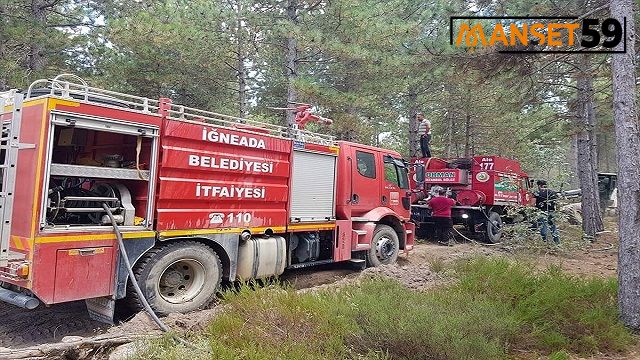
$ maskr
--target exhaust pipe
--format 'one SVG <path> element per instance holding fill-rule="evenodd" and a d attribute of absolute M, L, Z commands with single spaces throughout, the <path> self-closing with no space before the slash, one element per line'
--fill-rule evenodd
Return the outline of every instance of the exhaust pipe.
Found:
<path fill-rule="evenodd" d="M 4 288 L 0 288 L 0 301 L 2 301 L 19 307 L 24 308 L 31 310 L 36 308 L 40 303 L 39 299 L 35 297 L 12 291 Z"/>

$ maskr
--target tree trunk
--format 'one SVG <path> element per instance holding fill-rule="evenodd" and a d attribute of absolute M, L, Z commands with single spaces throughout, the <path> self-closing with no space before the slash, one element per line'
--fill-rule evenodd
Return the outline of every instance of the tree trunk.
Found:
<path fill-rule="evenodd" d="M 286 39 L 285 69 L 287 81 L 287 107 L 292 103 L 297 102 L 298 95 L 294 83 L 297 77 L 297 40 L 291 31 Z M 290 26 L 294 26 L 298 24 L 297 13 L 297 6 L 298 8 L 297 0 L 288 0 L 286 11 L 288 21 L 290 22 Z M 295 124 L 295 113 L 291 111 L 287 111 L 286 116 L 287 126 L 291 126 Z"/>
<path fill-rule="evenodd" d="M 632 0 L 612 0 L 610 6 L 612 17 L 622 22 L 625 17 L 628 37 L 626 41 L 627 53 L 612 54 L 613 99 L 614 121 L 616 141 L 618 172 L 619 233 L 618 276 L 619 284 L 618 299 L 621 318 L 624 324 L 633 329 L 640 330 L 640 183 L 640 163 L 638 156 L 640 152 L 640 134 L 638 122 L 636 103 L 636 86 L 634 15 Z M 617 46 L 616 50 L 622 50 L 624 41 Z"/>
<path fill-rule="evenodd" d="M 46 64 L 46 59 L 44 55 L 45 50 L 40 41 L 36 40 L 32 41 L 30 45 L 27 61 L 27 67 L 31 73 L 38 72 L 44 69 Z M 33 22 L 44 29 L 44 27 L 46 20 L 46 5 L 40 0 L 32 0 L 31 5 L 31 14 Z"/>
<path fill-rule="evenodd" d="M 446 116 L 447 124 L 447 141 L 445 145 L 445 155 L 446 159 L 451 157 L 452 147 L 453 138 L 454 124 L 454 115 L 452 110 L 448 109 Z"/>
<path fill-rule="evenodd" d="M 417 94 L 415 90 L 411 89 L 408 96 L 409 108 L 409 154 L 410 158 L 422 157 L 419 141 L 418 128 L 417 115 L 418 111 Z"/>
<path fill-rule="evenodd" d="M 572 189 L 576 189 L 580 187 L 579 179 L 578 174 L 578 161 L 577 138 L 577 134 L 571 134 L 570 146 L 569 150 L 567 154 L 567 161 L 569 165 L 570 171 L 570 175 L 569 184 Z"/>
<path fill-rule="evenodd" d="M 471 151 L 471 116 L 468 111 L 467 111 L 465 115 L 465 139 L 464 158 L 472 156 Z"/>
<path fill-rule="evenodd" d="M 578 131 L 576 135 L 577 145 L 577 167 L 582 195 L 582 202 L 581 207 L 583 215 L 582 229 L 585 234 L 591 237 L 595 237 L 596 233 L 604 230 L 600 209 L 597 172 L 597 145 L 595 128 L 596 124 L 594 101 L 593 79 L 591 73 L 591 64 L 588 55 L 584 54 L 579 57 L 579 67 L 583 70 L 578 73 L 577 86 L 577 115 L 574 121 Z"/>
<path fill-rule="evenodd" d="M 237 52 L 238 82 L 238 94 L 239 106 L 238 111 L 239 117 L 244 118 L 248 114 L 247 105 L 247 97 L 246 80 L 247 74 L 245 62 L 246 58 L 244 34 L 242 19 L 243 12 L 241 0 L 237 1 L 236 16 L 236 30 Z"/>

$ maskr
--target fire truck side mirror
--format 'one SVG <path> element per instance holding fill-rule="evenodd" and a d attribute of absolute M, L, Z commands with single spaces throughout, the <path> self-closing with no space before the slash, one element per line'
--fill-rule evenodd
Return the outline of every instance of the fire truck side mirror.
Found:
<path fill-rule="evenodd" d="M 425 179 L 425 169 L 424 164 L 419 163 L 415 165 L 415 178 L 416 182 L 420 184 L 424 183 Z"/>

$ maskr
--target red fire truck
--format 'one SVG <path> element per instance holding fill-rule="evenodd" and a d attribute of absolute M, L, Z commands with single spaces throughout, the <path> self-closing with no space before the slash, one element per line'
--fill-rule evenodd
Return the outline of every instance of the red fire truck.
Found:
<path fill-rule="evenodd" d="M 127 268 L 120 255 L 111 219 L 102 206 L 106 203 L 122 233 L 124 246 L 143 293 L 155 311 L 161 314 L 194 310 L 210 302 L 223 280 L 262 278 L 281 274 L 287 269 L 344 261 L 373 266 L 394 262 L 400 250 L 409 251 L 414 244 L 414 226 L 410 221 L 410 195 L 406 163 L 397 152 L 348 142 L 335 141 L 332 137 L 243 119 L 174 104 L 168 98 L 156 100 L 94 88 L 81 81 L 61 77 L 34 82 L 25 93 L 13 91 L 2 94 L 0 106 L 3 131 L 0 146 L 2 181 L 0 195 L 1 243 L 0 248 L 0 299 L 25 308 L 84 299 L 96 316 L 111 311 L 114 300 L 126 298 L 135 306 L 142 306 L 132 290 Z"/>
<path fill-rule="evenodd" d="M 508 207 L 533 205 L 535 201 L 531 191 L 531 184 L 528 176 L 517 161 L 497 156 L 475 156 L 470 158 L 443 159 L 435 158 L 426 158 L 414 159 L 413 163 L 424 165 L 417 168 L 424 172 L 424 183 L 411 186 L 418 188 L 412 199 L 412 221 L 416 223 L 419 236 L 429 237 L 433 230 L 432 226 L 431 211 L 424 201 L 431 195 L 431 190 L 436 186 L 447 188 L 458 204 L 452 208 L 453 224 L 464 225 L 468 233 L 481 240 L 496 243 L 501 240 L 503 223 L 515 220 L 508 212 Z"/>

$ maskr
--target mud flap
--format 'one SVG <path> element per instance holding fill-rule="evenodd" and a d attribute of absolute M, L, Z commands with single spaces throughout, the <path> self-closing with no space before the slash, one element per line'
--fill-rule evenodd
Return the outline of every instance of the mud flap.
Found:
<path fill-rule="evenodd" d="M 114 324 L 115 300 L 110 297 L 99 297 L 97 298 L 86 299 L 85 301 L 90 318 L 94 320 L 112 325 Z"/>

